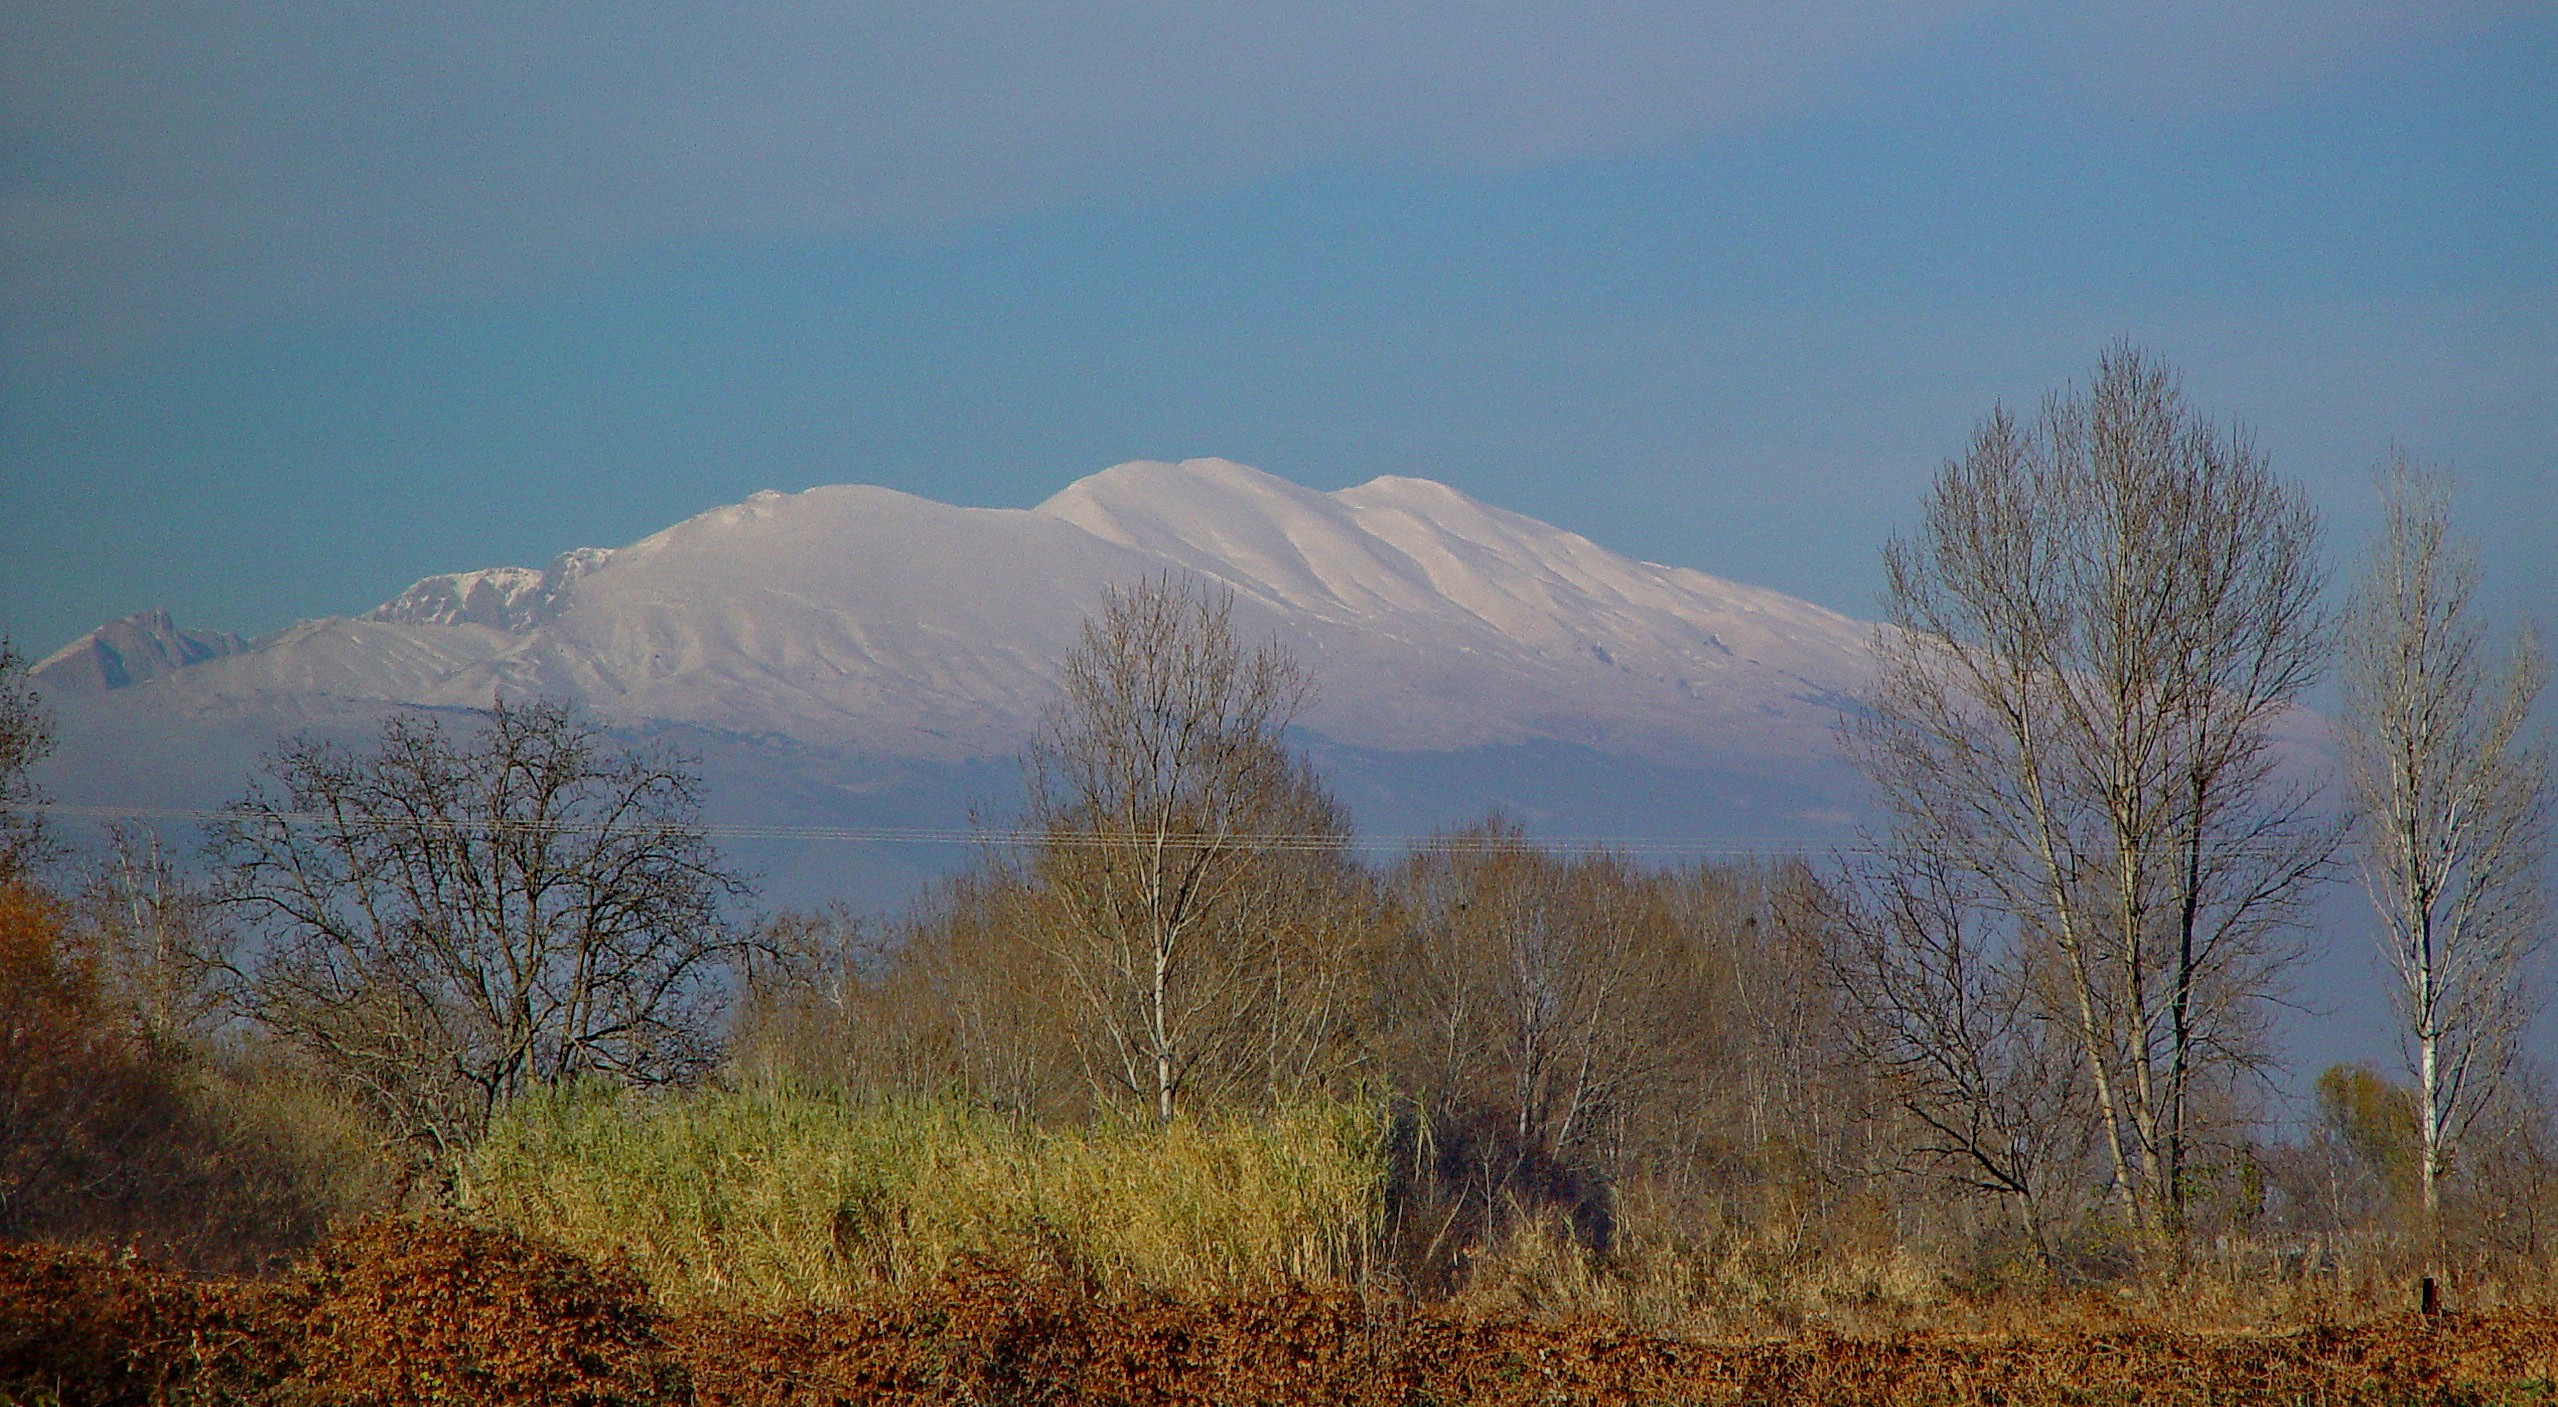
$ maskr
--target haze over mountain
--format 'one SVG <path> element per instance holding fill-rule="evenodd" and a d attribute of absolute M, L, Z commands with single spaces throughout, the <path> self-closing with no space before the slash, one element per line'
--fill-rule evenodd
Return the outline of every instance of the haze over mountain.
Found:
<path fill-rule="evenodd" d="M 32 672 L 57 714 L 63 743 L 44 780 L 69 805 L 203 807 L 239 793 L 258 754 L 297 728 L 354 737 L 397 706 L 468 709 L 503 694 L 571 697 L 612 727 L 701 753 L 715 820 L 744 827 L 955 827 L 972 806 L 998 816 L 1011 804 L 1010 762 L 1052 694 L 1058 664 L 1107 588 L 1170 571 L 1231 587 L 1242 633 L 1279 640 L 1312 666 L 1321 690 L 1301 733 L 1367 829 L 1399 834 L 1462 821 L 1500 804 L 1548 836 L 1814 843 L 1838 835 L 1856 810 L 1854 782 L 1832 757 L 1832 728 L 1869 671 L 1868 625 L 1780 594 L 1619 556 L 1577 536 L 1418 478 L 1386 477 L 1332 494 L 1312 491 L 1241 465 L 1214 459 L 1121 465 L 1076 482 L 1033 510 L 958 508 L 886 489 L 848 485 L 756 494 L 620 548 L 570 550 L 542 569 L 499 566 L 428 578 L 370 611 L 300 623 L 254 642 L 177 629 L 161 614 L 121 620 L 63 648 Z M 958 860 L 959 848 L 821 841 L 757 853 L 788 897 L 903 887 Z"/>

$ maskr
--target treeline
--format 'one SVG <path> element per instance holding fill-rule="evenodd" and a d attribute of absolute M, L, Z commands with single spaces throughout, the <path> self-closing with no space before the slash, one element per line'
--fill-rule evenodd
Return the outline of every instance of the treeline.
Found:
<path fill-rule="evenodd" d="M 1708 1238 L 1782 1226 L 1816 1246 L 1830 1227 L 1871 1240 L 1893 1163 L 1874 1088 L 1849 1064 L 1816 952 L 1781 917 L 1810 876 L 1798 866 L 1702 866 L 1661 873 L 1606 854 L 1553 854 L 1499 819 L 1448 833 L 1380 873 L 1339 850 L 1290 851 L 1247 887 L 1253 902 L 1200 915 L 1164 964 L 1162 1033 L 1154 1026 L 1154 954 L 1118 947 L 1064 908 L 1036 866 L 988 860 L 882 931 L 836 916 L 801 917 L 780 926 L 784 956 L 758 971 L 738 1037 L 735 1077 L 782 1087 L 919 1101 L 954 1099 L 1035 1124 L 1158 1123 L 1169 1087 L 1173 1119 L 1273 1115 L 1319 1100 L 1376 1102 L 1389 1126 L 1388 1197 L 1402 1275 L 1444 1285 L 1483 1244 L 1527 1218 L 1604 1255 L 1634 1185 L 1649 1214 Z M 1092 865 L 1094 844 L 1072 836 L 1051 843 Z"/>
<path fill-rule="evenodd" d="M 1658 1307 L 1794 1281 L 1849 1295 L 2117 1283 L 2447 1280 L 2470 1291 L 2546 1295 L 2558 1246 L 2558 1109 L 2528 1048 L 2548 765 L 2524 728 L 2540 675 L 2530 650 L 2491 660 L 2438 487 L 2401 468 L 2383 535 L 2338 621 L 2324 617 L 2317 520 L 2240 436 L 2194 418 L 2163 369 L 2122 348 L 2028 424 L 1995 412 L 1939 478 L 1916 533 L 1892 547 L 1879 674 L 1845 736 L 1881 800 L 1878 834 L 1848 856 L 1661 867 L 1543 844 L 1498 814 L 1374 857 L 1287 731 L 1318 683 L 1286 651 L 1238 639 L 1225 594 L 1170 576 L 1113 591 L 1062 665 L 1060 691 L 1023 758 L 1024 810 L 958 874 L 894 920 L 838 910 L 741 921 L 752 891 L 715 853 L 686 759 L 618 741 L 562 704 L 502 701 L 472 718 L 401 713 L 366 747 L 294 741 L 209 831 L 199 883 L 135 832 L 67 868 L 25 810 L 45 721 L 17 673 L 0 686 L 0 1235 L 121 1243 L 205 1267 L 251 1268 L 353 1211 L 440 1205 L 657 1244 L 706 1283 L 842 1284 L 1015 1247 L 1093 1272 L 1095 1247 L 1174 1279 L 1317 1274 L 1438 1295 L 1535 1280 L 1549 1298 Z M 2410 1068 L 2326 1070 L 2306 1116 L 2280 1106 L 2272 1037 L 2316 890 L 2352 864 L 2374 898 Z M 2330 793 L 2277 741 L 2306 689 L 2345 659 L 2344 778 Z M 742 1258 L 709 1246 L 752 1222 L 797 1239 Z M 1257 1239 L 1238 1225 L 1250 1205 L 1287 1230 Z M 1135 1226 L 1222 1227 L 1196 1245 Z"/>

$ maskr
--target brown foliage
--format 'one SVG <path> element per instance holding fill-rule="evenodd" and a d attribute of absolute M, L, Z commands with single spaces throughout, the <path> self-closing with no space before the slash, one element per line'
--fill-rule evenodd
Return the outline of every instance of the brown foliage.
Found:
<path fill-rule="evenodd" d="M 345 1407 L 399 1404 L 579 1404 L 583 1407 L 681 1403 L 690 1400 L 683 1372 L 658 1342 L 655 1307 L 637 1279 L 513 1235 L 445 1222 L 373 1222 L 331 1239 L 292 1278 L 278 1283 L 196 1281 L 133 1259 L 48 1247 L 0 1244 L 0 1395 L 85 1403 L 325 1403 Z"/>
<path fill-rule="evenodd" d="M 514 1236 L 447 1223 L 376 1223 L 332 1242 L 294 1279 L 278 1286 L 204 1283 L 90 1253 L 0 1246 L 0 1396 L 98 1403 L 696 1403 L 726 1407 L 974 1403 L 1257 1404 L 1582 1403 L 2145 1402 L 2475 1403 L 2542 1400 L 2558 1375 L 2558 1315 L 2545 1310 L 2398 1320 L 2270 1335 L 2204 1335 L 2126 1324 L 1965 1336 L 1931 1333 L 1719 1344 L 1652 1336 L 1607 1323 L 1531 1324 L 1472 1320 L 1392 1300 L 1298 1291 L 1216 1303 L 1113 1295 L 1080 1276 L 973 1275 L 854 1310 L 661 1317 L 633 1278 Z"/>
<path fill-rule="evenodd" d="M 655 1334 L 656 1312 L 638 1278 L 510 1233 L 441 1222 L 404 1223 L 371 1222 L 324 1242 L 306 1273 L 308 1299 L 298 1329 L 297 1389 L 348 1407 L 409 1402 L 582 1405 L 674 1403 L 686 1400 L 682 1373 L 665 1355 Z"/>
<path fill-rule="evenodd" d="M 126 1404 L 251 1402 L 267 1400 L 268 1389 L 289 1371 L 295 1307 L 290 1289 L 255 1283 L 208 1284 L 141 1261 L 90 1251 L 0 1242 L 0 1399 L 120 1407 Z"/>

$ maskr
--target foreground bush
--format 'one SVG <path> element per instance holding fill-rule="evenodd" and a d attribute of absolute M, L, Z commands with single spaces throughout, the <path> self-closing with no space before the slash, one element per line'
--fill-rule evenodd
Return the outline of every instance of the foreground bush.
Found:
<path fill-rule="evenodd" d="M 928 1285 L 963 1270 L 1016 1272 L 1144 1291 L 1226 1294 L 1358 1281 L 1374 1253 L 1384 1120 L 1371 1105 L 1334 1103 L 1155 1127 L 1038 1128 L 955 1103 L 870 1102 L 757 1091 L 624 1101 L 569 1097 L 521 1101 L 503 1114 L 461 1171 L 460 1196 L 475 1213 L 595 1256 L 623 1256 L 672 1302 L 690 1304 L 842 1303 L 886 1288 Z"/>
<path fill-rule="evenodd" d="M 301 1303 L 289 1290 L 262 1284 L 209 1284 L 169 1270 L 92 1251 L 0 1241 L 0 1402 L 122 1407 L 126 1404 L 262 1402 L 270 1400 L 276 1384 L 291 1372 L 293 1329 L 302 1322 Z"/>
<path fill-rule="evenodd" d="M 1293 1290 L 1200 1299 L 1117 1294 L 1065 1274 L 974 1274 L 881 1294 L 861 1308 L 661 1313 L 634 1277 L 509 1233 L 434 1221 L 372 1224 L 337 1237 L 280 1283 L 201 1282 L 90 1252 L 0 1243 L 0 1401 L 96 1404 L 437 1404 L 441 1406 L 814 1407 L 818 1404 L 1223 1404 L 1235 1407 L 1606 1404 L 2093 1403 L 2527 1404 L 2558 1395 L 2558 1314 L 2447 1315 L 2261 1336 L 2183 1334 L 2143 1325 L 1992 1334 L 1813 1335 L 1743 1344 L 1677 1340 L 1601 1323 L 1527 1325 L 1456 1317 L 1399 1300 Z"/>
<path fill-rule="evenodd" d="M 642 1281 L 620 1269 L 601 1269 L 554 1246 L 504 1232 L 443 1223 L 376 1222 L 324 1241 L 299 1278 L 300 1322 L 292 1326 L 296 1386 L 315 1399 L 350 1407 L 392 1407 L 411 1402 L 542 1403 L 574 1407 L 690 1401 L 682 1371 L 665 1354 L 657 1336 L 658 1314 Z"/>
<path fill-rule="evenodd" d="M 374 1222 L 332 1237 L 287 1277 L 273 1282 L 200 1281 L 125 1258 L 63 1248 L 0 1244 L 0 1401 L 94 1404 L 329 1404 L 333 1407 L 394 1407 L 425 1403 L 504 1407 L 654 1407 L 692 1401 L 685 1375 L 657 1338 L 658 1313 L 639 1280 L 509 1233 L 442 1222 Z"/>

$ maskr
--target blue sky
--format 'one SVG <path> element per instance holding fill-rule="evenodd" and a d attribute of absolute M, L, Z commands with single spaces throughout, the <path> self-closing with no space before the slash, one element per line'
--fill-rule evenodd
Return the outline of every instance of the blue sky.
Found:
<path fill-rule="evenodd" d="M 1880 546 L 1992 402 L 2029 405 L 2125 335 L 2181 366 L 2198 407 L 2251 424 L 2279 470 L 2307 482 L 2347 550 L 2369 522 L 2371 467 L 2395 444 L 2457 474 L 2496 610 L 2558 623 L 2558 8 L 2544 3 L 1800 3 L 1060 4 L 617 6 L 608 30 L 571 4 L 159 6 L 83 0 L 0 16 L 0 631 L 37 654 L 114 615 L 165 604 L 187 625 L 255 632 L 379 602 L 419 576 L 620 543 L 760 488 L 869 481 L 966 504 L 1025 505 L 1110 462 L 1220 454 L 1326 489 L 1389 472 L 1431 476 L 1615 547 L 1871 613 Z"/>

